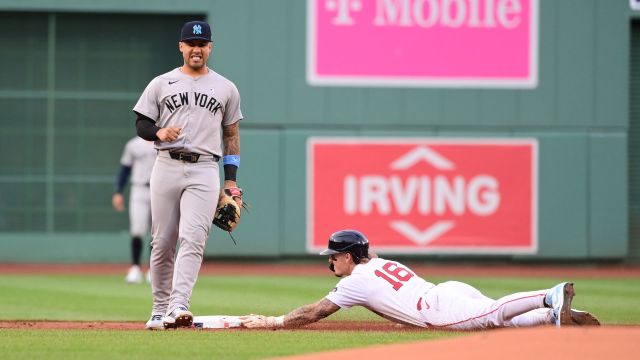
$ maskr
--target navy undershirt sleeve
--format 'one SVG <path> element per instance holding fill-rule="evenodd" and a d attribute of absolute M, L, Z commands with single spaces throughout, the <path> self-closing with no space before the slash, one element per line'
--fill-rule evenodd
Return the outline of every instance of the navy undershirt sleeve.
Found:
<path fill-rule="evenodd" d="M 120 171 L 115 187 L 115 192 L 118 193 L 122 193 L 124 188 L 128 181 L 131 171 L 132 167 L 128 166 L 122 165 Z"/>
<path fill-rule="evenodd" d="M 157 131 L 161 129 L 160 127 L 156 126 L 154 120 L 143 115 L 137 112 L 134 112 L 137 114 L 136 127 L 137 135 L 146 140 L 151 141 L 155 141 L 159 139 L 156 135 Z"/>

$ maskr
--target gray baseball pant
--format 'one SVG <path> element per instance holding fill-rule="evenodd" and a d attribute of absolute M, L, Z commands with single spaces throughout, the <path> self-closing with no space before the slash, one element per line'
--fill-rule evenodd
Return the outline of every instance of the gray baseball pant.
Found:
<path fill-rule="evenodd" d="M 218 163 L 210 156 L 201 156 L 198 163 L 188 163 L 170 158 L 166 151 L 160 151 L 153 169 L 151 177 L 152 247 L 150 260 L 153 300 L 152 314 L 165 314 L 180 306 L 189 307 L 192 291 L 197 279 L 218 199 L 220 189 Z M 176 244 L 179 244 L 179 249 L 176 257 Z"/>

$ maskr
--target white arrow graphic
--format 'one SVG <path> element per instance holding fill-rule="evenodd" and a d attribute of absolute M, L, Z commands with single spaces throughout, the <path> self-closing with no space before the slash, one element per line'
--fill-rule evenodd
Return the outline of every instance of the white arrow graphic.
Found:
<path fill-rule="evenodd" d="M 455 165 L 446 158 L 426 146 L 420 146 L 411 150 L 411 151 L 397 159 L 390 164 L 390 168 L 394 170 L 403 170 L 411 167 L 420 161 L 424 161 L 426 162 L 435 168 L 441 170 L 451 170 L 455 169 Z"/>
<path fill-rule="evenodd" d="M 443 221 L 438 221 L 432 225 L 421 231 L 406 221 L 391 221 L 390 226 L 395 230 L 410 240 L 419 245 L 425 245 L 436 239 L 454 227 L 455 223 L 453 221 L 449 221 L 441 220 Z"/>

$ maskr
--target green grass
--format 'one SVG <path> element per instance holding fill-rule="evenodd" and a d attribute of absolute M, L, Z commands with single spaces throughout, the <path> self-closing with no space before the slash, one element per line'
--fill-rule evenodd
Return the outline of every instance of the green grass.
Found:
<path fill-rule="evenodd" d="M 0 329 L 0 353 L 4 359 L 40 358 L 55 359 L 89 358 L 94 359 L 108 358 L 163 359 L 168 358 L 253 359 L 353 347 L 427 339 L 458 335 L 445 332 L 368 332 L 224 331 L 186 331 L 172 332 L 77 330 L 20 330 Z M 0 275 L 0 320 L 54 320 L 139 321 L 141 329 L 149 315 L 151 304 L 150 286 L 146 285 L 133 286 L 124 284 L 121 276 Z M 269 315 L 280 315 L 298 306 L 313 302 L 323 297 L 337 283 L 333 277 L 237 276 L 201 276 L 193 295 L 192 311 L 198 315 L 239 315 L 253 312 Z M 640 324 L 640 308 L 637 301 L 640 297 L 640 279 L 625 278 L 621 279 L 581 279 L 576 282 L 575 308 L 586 309 L 596 314 L 604 324 Z M 563 279 L 535 278 L 490 278 L 468 277 L 456 279 L 473 285 L 489 296 L 496 298 L 514 292 L 548 288 Z M 382 320 L 366 310 L 359 308 L 340 312 L 329 318 L 339 320 Z M 435 283 L 448 280 L 443 278 L 428 278 Z"/>
<path fill-rule="evenodd" d="M 64 330 L 0 330 L 0 351 L 3 359 L 242 359 L 254 359 L 357 347 L 369 345 L 395 343 L 406 341 L 437 338 L 453 335 L 445 333 L 413 332 L 402 333 L 398 332 L 385 333 L 381 332 L 297 332 L 285 330 L 279 331 L 170 331 L 162 332 L 136 331 Z"/>

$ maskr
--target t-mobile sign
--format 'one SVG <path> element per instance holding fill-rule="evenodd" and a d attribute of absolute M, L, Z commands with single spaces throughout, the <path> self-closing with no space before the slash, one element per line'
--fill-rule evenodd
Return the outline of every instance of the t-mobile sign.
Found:
<path fill-rule="evenodd" d="M 533 139 L 441 139 L 419 138 L 309 138 L 307 146 L 307 248 L 311 253 L 325 248 L 330 234 L 340 229 L 357 229 L 367 235 L 374 250 L 387 253 L 446 253 L 531 254 L 537 252 L 537 141 Z"/>
<path fill-rule="evenodd" d="M 538 29 L 538 0 L 307 0 L 307 79 L 311 85 L 364 86 L 467 87 L 533 88 L 537 85 Z"/>

